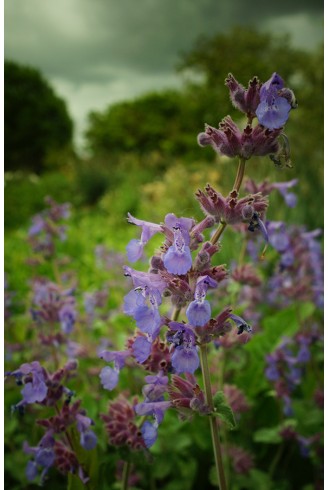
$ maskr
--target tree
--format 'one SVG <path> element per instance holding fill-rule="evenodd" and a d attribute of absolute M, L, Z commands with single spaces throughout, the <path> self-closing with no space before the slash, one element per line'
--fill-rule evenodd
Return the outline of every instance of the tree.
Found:
<path fill-rule="evenodd" d="M 4 116 L 5 128 L 4 132 L 5 144 L 5 171 L 21 169 L 32 171 L 39 173 L 45 168 L 47 159 L 51 153 L 60 151 L 71 145 L 72 139 L 73 125 L 64 101 L 56 95 L 53 89 L 38 70 L 27 66 L 23 66 L 11 61 L 5 61 L 4 74 Z"/>

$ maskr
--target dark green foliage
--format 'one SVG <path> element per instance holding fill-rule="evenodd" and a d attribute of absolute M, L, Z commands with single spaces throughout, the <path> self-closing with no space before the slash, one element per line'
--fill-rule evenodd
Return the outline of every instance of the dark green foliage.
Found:
<path fill-rule="evenodd" d="M 297 50 L 291 47 L 288 37 L 277 37 L 248 28 L 236 28 L 227 34 L 219 34 L 213 38 L 199 40 L 193 49 L 182 58 L 179 68 L 183 73 L 189 74 L 189 80 L 180 91 L 172 90 L 145 95 L 129 102 L 117 103 L 103 111 L 90 113 L 89 126 L 86 132 L 87 146 L 95 156 L 110 156 L 108 164 L 113 174 L 120 170 L 111 157 L 124 157 L 128 154 L 140 155 L 140 167 L 135 169 L 136 173 L 145 167 L 144 157 L 156 152 L 161 156 L 148 167 L 152 177 L 162 177 L 163 173 L 179 159 L 186 165 L 198 160 L 216 162 L 216 155 L 211 148 L 200 148 L 196 141 L 197 134 L 202 131 L 205 123 L 216 126 L 225 115 L 229 114 L 240 123 L 243 115 L 231 106 L 224 81 L 228 73 L 232 72 L 237 79 L 246 86 L 251 78 L 256 74 L 262 82 L 268 79 L 273 71 L 277 71 L 294 91 L 299 102 L 299 108 L 292 112 L 288 122 L 287 135 L 290 141 L 293 167 L 279 172 L 268 158 L 256 161 L 256 175 L 253 167 L 250 173 L 257 182 L 269 176 L 273 180 L 287 180 L 298 177 L 300 182 L 300 193 L 307 203 L 311 200 L 311 191 L 316 190 L 316 205 L 308 207 L 299 202 L 297 223 L 305 222 L 310 228 L 322 227 L 323 217 L 322 197 L 323 193 L 323 64 L 321 47 L 314 53 Z M 235 170 L 231 163 L 225 167 L 221 183 L 225 188 L 225 181 L 231 181 Z M 251 159 L 247 167 L 254 166 Z"/>
<path fill-rule="evenodd" d="M 73 125 L 64 101 L 56 95 L 54 91 L 38 70 L 9 61 L 5 61 L 4 74 L 4 112 L 5 130 L 4 134 L 5 140 L 5 170 L 10 171 L 21 169 L 27 169 L 40 173 L 47 165 L 47 159 L 52 159 L 52 153 L 61 152 L 68 148 L 72 141 Z"/>

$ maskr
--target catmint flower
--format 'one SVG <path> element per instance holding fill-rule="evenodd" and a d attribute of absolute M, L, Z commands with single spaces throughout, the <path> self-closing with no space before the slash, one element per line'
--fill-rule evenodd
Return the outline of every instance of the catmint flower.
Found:
<path fill-rule="evenodd" d="M 193 374 L 195 370 L 199 367 L 199 359 L 196 344 L 196 339 L 193 330 L 185 324 L 177 322 L 170 322 L 169 326 L 172 332 L 168 332 L 167 337 L 168 342 L 173 344 L 174 348 L 173 354 L 171 358 L 172 365 L 176 373 L 189 373 Z"/>
<path fill-rule="evenodd" d="M 191 254 L 190 249 L 185 239 L 184 233 L 180 226 L 176 226 L 173 231 L 174 233 L 174 240 L 173 244 L 168 249 L 164 257 L 164 266 L 170 273 L 175 274 L 182 275 L 187 273 L 190 269 L 192 265 L 192 258 Z"/>
<path fill-rule="evenodd" d="M 107 362 L 114 362 L 114 367 L 107 366 L 102 369 L 99 375 L 102 384 L 104 388 L 110 391 L 115 388 L 118 382 L 119 378 L 119 374 L 120 370 L 124 367 L 126 359 L 131 353 L 129 349 L 126 351 L 102 351 L 99 355 L 99 357 Z"/>
<path fill-rule="evenodd" d="M 162 301 L 160 292 L 156 289 L 152 289 L 147 286 L 143 288 L 139 286 L 126 295 L 124 299 L 124 312 L 129 315 L 134 317 L 137 325 L 141 331 L 156 337 L 158 335 L 161 322 L 161 317 L 158 308 Z"/>
<path fill-rule="evenodd" d="M 196 382 L 196 378 L 191 374 L 187 372 L 185 375 L 186 380 L 177 375 L 172 375 L 171 383 L 168 389 L 169 394 L 172 405 L 176 408 L 183 419 L 194 414 L 196 411 L 202 415 L 208 415 L 211 411 L 205 400 L 205 395 Z"/>
<path fill-rule="evenodd" d="M 24 386 L 21 392 L 23 396 L 22 401 L 17 405 L 31 404 L 37 402 L 42 402 L 46 397 L 48 392 L 48 388 L 46 383 L 47 379 L 47 375 L 44 369 L 37 360 L 30 363 L 22 364 L 18 370 L 11 372 L 7 373 L 7 375 L 11 375 L 15 377 L 18 384 L 23 384 L 24 379 Z"/>
<path fill-rule="evenodd" d="M 103 387 L 108 390 L 110 391 L 114 389 L 117 385 L 119 378 L 119 370 L 106 366 L 101 371 L 99 376 Z"/>
<path fill-rule="evenodd" d="M 263 156 L 277 153 L 280 148 L 278 138 L 280 136 L 282 129 L 276 129 L 270 130 L 260 124 L 253 128 L 249 123 L 242 132 L 231 118 L 227 115 L 220 123 L 218 129 L 205 124 L 205 131 L 198 135 L 198 142 L 200 146 L 206 146 L 210 145 L 215 151 L 221 155 L 227 156 L 231 158 L 237 156 L 246 160 L 254 156 Z"/>
<path fill-rule="evenodd" d="M 29 237 L 29 241 L 33 249 L 33 251 L 42 253 L 44 256 L 48 257 L 54 254 L 55 250 L 55 237 L 62 241 L 66 240 L 66 227 L 58 222 L 69 218 L 69 204 L 67 203 L 61 205 L 56 203 L 56 202 L 48 196 L 45 201 L 49 208 L 38 214 L 33 217 L 31 226 L 28 233 Z"/>
<path fill-rule="evenodd" d="M 146 371 L 155 372 L 163 371 L 167 373 L 167 372 L 171 371 L 171 356 L 170 352 L 169 347 L 166 342 L 162 341 L 158 336 L 156 339 L 152 341 L 150 356 L 143 362 L 143 366 Z"/>
<path fill-rule="evenodd" d="M 42 484 L 47 473 L 50 467 L 54 465 L 55 460 L 55 456 L 54 447 L 55 441 L 53 437 L 53 432 L 54 431 L 50 430 L 43 436 L 39 443 L 37 447 L 31 447 L 26 441 L 23 445 L 23 449 L 25 453 L 33 455 L 33 460 L 28 462 L 25 473 L 28 480 L 31 481 L 35 479 L 38 475 L 38 469 L 39 467 L 43 468 L 41 475 L 40 483 Z"/>
<path fill-rule="evenodd" d="M 226 307 L 216 318 L 212 318 L 202 327 L 195 327 L 199 342 L 202 344 L 209 343 L 213 340 L 225 335 L 227 333 L 232 329 L 231 323 L 229 321 L 230 315 L 232 311 L 230 307 Z"/>
<path fill-rule="evenodd" d="M 207 323 L 211 316 L 211 307 L 209 302 L 205 299 L 207 291 L 209 287 L 215 288 L 217 286 L 217 282 L 212 279 L 208 276 L 200 276 L 197 280 L 194 297 L 195 299 L 189 305 L 186 311 L 186 315 L 188 319 L 189 324 L 193 326 L 203 326 Z"/>
<path fill-rule="evenodd" d="M 84 415 L 77 414 L 76 418 L 77 422 L 77 428 L 80 433 L 80 443 L 83 448 L 87 450 L 92 450 L 97 444 L 97 437 L 94 432 L 90 430 L 90 426 L 93 425 L 93 421 L 88 417 Z"/>
<path fill-rule="evenodd" d="M 279 253 L 283 253 L 287 251 L 291 244 L 291 243 L 286 227 L 285 223 L 281 222 L 275 222 L 271 221 L 267 223 L 267 230 L 269 237 L 269 242 Z"/>
<path fill-rule="evenodd" d="M 281 77 L 277 73 L 273 73 L 270 79 L 261 86 L 260 93 L 260 103 L 256 109 L 256 113 L 259 123 L 268 129 L 272 130 L 280 128 L 285 124 L 288 119 L 291 108 L 297 106 L 293 92 L 289 89 L 284 89 L 284 83 Z"/>
<path fill-rule="evenodd" d="M 158 421 L 158 423 L 161 423 L 163 419 L 165 411 L 171 406 L 171 402 L 167 401 L 154 401 L 150 402 L 144 402 L 136 404 L 134 407 L 136 413 L 141 416 L 148 415 L 153 415 Z"/>
<path fill-rule="evenodd" d="M 127 246 L 127 254 L 129 262 L 135 262 L 142 257 L 144 247 L 148 242 L 153 235 L 157 233 L 162 231 L 162 226 L 157 224 L 152 223 L 135 218 L 128 212 L 128 222 L 141 227 L 142 231 L 140 240 L 135 239 L 131 240 Z"/>
<path fill-rule="evenodd" d="M 298 183 L 298 179 L 292 179 L 291 181 L 270 183 L 266 180 L 257 185 L 252 179 L 248 179 L 245 184 L 245 188 L 248 192 L 255 193 L 261 192 L 264 196 L 268 196 L 274 190 L 278 190 L 284 199 L 285 203 L 288 207 L 295 207 L 297 200 L 297 196 L 289 190 Z"/>
<path fill-rule="evenodd" d="M 266 369 L 265 370 L 265 375 L 269 381 L 278 381 L 280 377 L 280 374 L 277 365 L 277 361 L 275 356 L 269 355 L 266 358 L 267 364 L 268 364 Z"/>
<path fill-rule="evenodd" d="M 63 305 L 63 307 L 59 310 L 58 314 L 59 320 L 61 324 L 62 331 L 66 334 L 68 334 L 72 332 L 76 319 L 76 314 L 75 305 L 71 303 L 67 303 Z"/>
<path fill-rule="evenodd" d="M 144 422 L 141 429 L 142 434 L 146 447 L 149 448 L 154 444 L 157 438 L 158 428 L 163 419 L 165 411 L 171 406 L 171 402 L 166 402 L 163 395 L 167 392 L 168 377 L 161 372 L 155 376 L 146 376 L 145 378 L 146 384 L 143 389 L 143 394 L 145 398 L 144 402 L 136 404 L 134 407 L 135 411 L 138 415 L 151 415 L 155 418 L 153 422 L 147 421 Z"/>
<path fill-rule="evenodd" d="M 310 341 L 308 338 L 304 337 L 300 339 L 300 346 L 299 351 L 297 355 L 297 361 L 302 364 L 310 361 L 311 355 L 309 348 L 309 345 Z"/>
<path fill-rule="evenodd" d="M 157 439 L 158 433 L 158 426 L 154 423 L 149 422 L 151 421 L 146 420 L 143 424 L 141 428 L 142 436 L 144 441 L 147 448 L 149 448 L 154 445 Z"/>
<path fill-rule="evenodd" d="M 136 413 L 141 416 L 148 415 L 152 415 L 156 418 L 158 419 L 158 423 L 162 422 L 164 416 L 164 412 L 172 405 L 169 401 L 154 401 L 152 402 L 144 402 L 136 404 L 134 408 Z"/>
<path fill-rule="evenodd" d="M 254 466 L 254 463 L 252 455 L 241 447 L 237 446 L 229 446 L 227 451 L 232 463 L 233 469 L 236 474 L 243 474 L 247 475 Z"/>
<path fill-rule="evenodd" d="M 294 193 L 289 191 L 290 188 L 295 186 L 298 182 L 298 179 L 293 179 L 293 180 L 286 182 L 277 182 L 272 184 L 272 188 L 278 190 L 284 199 L 287 206 L 293 208 L 296 206 L 297 202 L 297 197 Z"/>
<path fill-rule="evenodd" d="M 125 265 L 123 268 L 125 277 L 131 277 L 134 287 L 136 288 L 140 286 L 143 287 L 147 286 L 151 289 L 157 289 L 161 294 L 166 289 L 168 284 L 168 280 L 161 275 L 156 273 L 143 272 L 135 270 Z"/>
<path fill-rule="evenodd" d="M 147 337 L 141 335 L 136 338 L 132 345 L 132 350 L 134 358 L 141 364 L 149 358 L 151 352 L 152 344 L 152 340 L 151 336 L 149 341 L 149 336 Z"/>
<path fill-rule="evenodd" d="M 250 117 L 255 117 L 255 112 L 260 102 L 260 83 L 258 78 L 256 77 L 249 81 L 249 84 L 247 89 L 240 84 L 230 72 L 225 81 L 225 85 L 229 88 L 231 101 L 234 107 L 235 107 Z"/>
<path fill-rule="evenodd" d="M 229 224 L 235 224 L 247 221 L 249 221 L 255 213 L 260 215 L 264 214 L 268 205 L 268 199 L 260 193 L 249 195 L 238 200 L 238 194 L 234 189 L 226 198 L 207 183 L 204 193 L 200 188 L 196 193 L 196 198 L 199 202 L 204 213 L 207 215 L 213 216 L 217 222 L 223 222 Z"/>

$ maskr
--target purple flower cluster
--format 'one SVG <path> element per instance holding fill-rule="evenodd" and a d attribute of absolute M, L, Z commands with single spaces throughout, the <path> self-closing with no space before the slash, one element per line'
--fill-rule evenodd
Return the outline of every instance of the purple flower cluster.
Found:
<path fill-rule="evenodd" d="M 132 405 L 122 394 L 114 400 L 110 402 L 108 412 L 109 413 L 100 415 L 105 424 L 105 428 L 109 438 L 110 443 L 116 446 L 127 446 L 134 450 L 140 450 L 146 448 L 142 433 L 135 421 L 136 414 L 133 405 L 137 405 L 137 400 L 135 397 L 132 401 Z"/>
<path fill-rule="evenodd" d="M 35 404 L 54 408 L 56 414 L 45 419 L 38 419 L 37 424 L 45 428 L 46 432 L 36 447 L 32 447 L 25 441 L 23 448 L 25 453 L 33 456 L 26 468 L 26 478 L 31 481 L 37 477 L 41 467 L 41 483 L 43 482 L 50 467 L 55 466 L 65 473 L 70 472 L 78 473 L 84 478 L 82 470 L 74 453 L 74 449 L 70 442 L 70 438 L 67 431 L 75 427 L 80 436 L 80 445 L 87 450 L 91 450 L 97 445 L 97 437 L 91 429 L 93 422 L 86 414 L 85 410 L 81 409 L 81 401 L 71 402 L 74 393 L 62 383 L 77 369 L 77 362 L 71 361 L 51 375 L 38 361 L 23 364 L 16 370 L 5 374 L 14 377 L 18 385 L 23 386 L 21 393 L 23 398 L 13 407 L 13 411 L 18 411 L 23 414 L 27 405 Z M 62 434 L 62 440 L 58 439 Z"/>
<path fill-rule="evenodd" d="M 321 234 L 321 230 L 316 230 L 309 232 L 302 227 L 296 226 L 290 226 L 288 229 L 283 222 L 269 222 L 267 225 L 271 245 L 275 248 L 279 255 L 279 261 L 275 273 L 269 281 L 268 288 L 268 299 L 271 304 L 288 304 L 293 300 L 309 301 L 313 300 L 319 309 L 323 309 L 324 300 L 323 281 L 323 259 L 320 242 L 318 240 Z"/>
<path fill-rule="evenodd" d="M 61 223 L 69 217 L 70 209 L 70 205 L 67 203 L 63 204 L 59 204 L 50 197 L 46 197 L 44 202 L 50 207 L 32 218 L 32 224 L 28 232 L 29 240 L 34 252 L 40 253 L 46 257 L 50 257 L 54 255 L 55 251 L 55 240 L 58 239 L 63 242 L 66 238 L 66 226 Z"/>
<path fill-rule="evenodd" d="M 194 413 L 196 412 L 202 415 L 207 415 L 210 413 L 210 409 L 206 403 L 204 393 L 196 382 L 196 378 L 190 373 L 186 373 L 185 379 L 177 375 L 172 375 L 171 383 L 168 389 L 170 400 L 172 405 L 178 412 L 182 419 L 191 418 Z"/>
<path fill-rule="evenodd" d="M 147 448 L 150 448 L 155 442 L 157 438 L 158 428 L 159 424 L 162 422 L 165 412 L 171 405 L 170 401 L 165 401 L 164 396 L 168 388 L 168 377 L 161 372 L 155 376 L 146 376 L 144 380 L 148 383 L 143 388 L 144 401 L 135 405 L 134 408 L 137 415 L 144 416 L 149 415 L 153 417 L 153 421 L 146 420 L 142 425 L 141 430 L 143 439 Z"/>
<path fill-rule="evenodd" d="M 53 282 L 41 279 L 36 279 L 33 284 L 34 293 L 33 300 L 33 307 L 31 310 L 32 317 L 37 323 L 47 324 L 45 323 L 52 324 L 59 323 L 63 334 L 70 334 L 73 330 L 77 317 L 75 299 L 73 295 L 74 291 L 72 288 L 64 290 Z"/>
<path fill-rule="evenodd" d="M 313 329 L 306 332 L 297 334 L 294 339 L 286 337 L 273 353 L 267 356 L 267 366 L 265 372 L 267 379 L 273 383 L 278 398 L 282 399 L 283 403 L 283 411 L 286 416 L 291 416 L 293 413 L 291 397 L 296 388 L 301 382 L 305 372 L 306 366 L 311 361 L 311 346 L 320 340 L 320 336 L 316 330 Z"/>
<path fill-rule="evenodd" d="M 211 145 L 215 151 L 222 155 L 230 157 L 238 156 L 246 160 L 253 156 L 262 156 L 279 154 L 281 147 L 279 141 L 284 125 L 288 119 L 290 110 L 297 107 L 296 99 L 292 91 L 284 86 L 283 80 L 277 73 L 273 73 L 270 79 L 262 85 L 256 77 L 251 80 L 246 90 L 230 73 L 226 80 L 226 84 L 229 89 L 231 100 L 234 106 L 246 115 L 249 122 L 242 132 L 230 116 L 225 117 L 217 129 L 205 124 L 205 132 L 198 134 L 198 141 L 201 146 Z M 258 125 L 253 128 L 251 123 L 256 116 L 258 120 Z"/>
<path fill-rule="evenodd" d="M 131 278 L 134 287 L 124 298 L 124 312 L 135 320 L 138 331 L 133 341 L 126 350 L 118 352 L 103 352 L 99 355 L 106 361 L 115 363 L 113 367 L 108 366 L 102 370 L 100 376 L 103 386 L 111 391 L 117 384 L 119 372 L 125 364 L 128 357 L 132 357 L 140 364 L 147 362 L 160 333 L 161 327 L 165 325 L 169 328 L 166 338 L 171 347 L 170 366 L 177 373 L 192 373 L 199 367 L 198 342 L 209 342 L 213 338 L 224 334 L 224 324 L 229 318 L 237 325 L 239 334 L 248 329 L 245 322 L 231 313 L 211 320 L 211 304 L 206 298 L 209 288 L 214 288 L 227 276 L 224 267 L 211 265 L 211 257 L 219 248 L 205 241 L 195 260 L 195 267 L 193 267 L 192 251 L 196 250 L 204 240 L 202 233 L 206 227 L 212 226 L 215 220 L 211 217 L 207 217 L 197 225 L 194 220 L 186 218 L 178 218 L 172 213 L 167 215 L 162 226 L 135 219 L 129 214 L 129 221 L 142 228 L 142 239 L 137 243 L 134 239 L 128 246 L 128 256 L 133 259 L 141 256 L 141 250 L 153 234 L 161 232 L 165 237 L 161 255 L 152 256 L 150 272 L 141 272 L 126 266 L 124 267 L 125 275 Z M 171 298 L 172 306 L 186 307 L 185 313 L 188 323 L 170 321 L 160 313 L 160 308 L 167 295 Z M 249 206 L 251 202 L 260 203 L 260 197 L 253 198 L 249 197 L 244 204 Z M 135 246 L 139 253 L 131 253 Z"/>

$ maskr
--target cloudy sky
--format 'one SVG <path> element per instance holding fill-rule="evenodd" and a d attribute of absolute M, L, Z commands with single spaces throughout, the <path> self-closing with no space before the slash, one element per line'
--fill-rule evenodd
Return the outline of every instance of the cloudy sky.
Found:
<path fill-rule="evenodd" d="M 200 35 L 210 35 L 228 30 L 234 25 L 252 25 L 262 30 L 268 30 L 278 33 L 290 33 L 293 44 L 306 49 L 313 49 L 323 38 L 323 0 L 276 0 L 272 2 L 257 0 L 250 2 L 243 0 L 55 0 L 4 0 L 5 35 L 4 40 L 5 58 L 13 60 L 39 68 L 48 79 L 61 97 L 65 99 L 76 126 L 76 141 L 80 146 L 87 113 L 92 110 L 102 110 L 115 101 L 134 97 L 151 89 L 179 86 L 181 79 L 174 71 L 181 52 L 191 49 Z"/>

